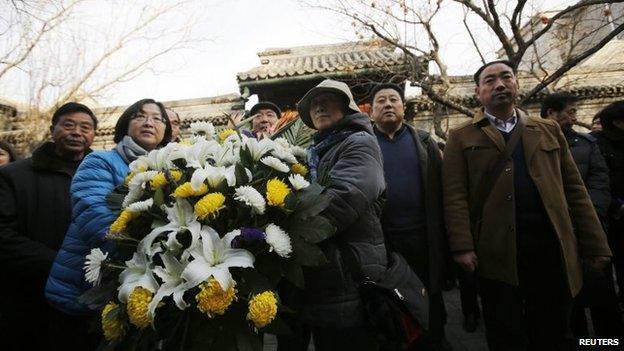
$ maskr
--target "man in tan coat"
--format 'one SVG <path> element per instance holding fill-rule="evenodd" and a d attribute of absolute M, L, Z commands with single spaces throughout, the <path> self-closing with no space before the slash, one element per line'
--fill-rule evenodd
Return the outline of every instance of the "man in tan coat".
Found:
<path fill-rule="evenodd" d="M 582 263 L 596 270 L 605 265 L 611 255 L 605 236 L 560 128 L 555 122 L 529 116 L 514 105 L 519 89 L 512 63 L 505 61 L 495 61 L 482 66 L 475 74 L 476 96 L 483 106 L 471 121 L 464 123 L 449 133 L 443 164 L 444 208 L 450 249 L 456 262 L 464 269 L 477 274 L 490 350 L 558 350 L 570 347 L 568 322 L 572 298 L 580 289 L 582 282 Z M 498 160 L 509 142 L 518 139 L 508 159 Z"/>

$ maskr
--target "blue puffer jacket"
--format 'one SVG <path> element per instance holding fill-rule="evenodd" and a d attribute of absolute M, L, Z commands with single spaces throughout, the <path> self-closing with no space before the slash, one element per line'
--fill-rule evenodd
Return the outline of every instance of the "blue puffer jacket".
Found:
<path fill-rule="evenodd" d="M 71 187 L 72 205 L 72 218 L 71 223 L 62 245 L 55 259 L 46 285 L 45 292 L 47 299 L 55 308 L 72 315 L 83 315 L 92 313 L 90 309 L 77 301 L 79 296 L 92 286 L 85 281 L 83 268 L 86 256 L 92 248 L 99 247 L 104 251 L 109 251 L 102 239 L 117 215 L 107 207 L 106 197 L 115 187 L 123 182 L 129 170 L 128 166 L 116 150 L 110 151 L 99 151 L 89 154 L 80 165 L 72 181 Z"/>

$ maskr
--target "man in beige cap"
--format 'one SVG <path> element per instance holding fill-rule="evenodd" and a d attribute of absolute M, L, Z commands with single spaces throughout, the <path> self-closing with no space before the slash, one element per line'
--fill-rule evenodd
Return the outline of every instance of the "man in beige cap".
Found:
<path fill-rule="evenodd" d="M 376 281 L 386 270 L 387 261 L 383 235 L 378 214 L 379 200 L 385 188 L 385 184 L 380 150 L 368 116 L 360 112 L 347 85 L 333 80 L 325 80 L 307 92 L 298 105 L 299 114 L 306 125 L 317 130 L 310 152 L 310 166 L 313 176 L 327 180 L 326 194 L 330 197 L 329 205 L 323 213 L 337 229 L 334 237 L 320 244 L 329 262 L 325 265 L 304 270 L 306 288 L 302 310 L 303 319 L 311 326 L 316 351 L 343 349 L 348 350 L 378 350 L 380 346 L 373 333 L 367 328 L 357 283 L 353 278 L 353 274 L 344 274 L 351 269 L 344 262 L 345 249 L 351 252 L 361 272 Z"/>

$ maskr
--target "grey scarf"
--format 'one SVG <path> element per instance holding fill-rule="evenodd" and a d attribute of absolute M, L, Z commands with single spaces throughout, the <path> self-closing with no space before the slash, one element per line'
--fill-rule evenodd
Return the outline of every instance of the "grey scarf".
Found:
<path fill-rule="evenodd" d="M 126 135 L 116 146 L 115 149 L 121 156 L 127 164 L 128 164 L 137 159 L 139 156 L 146 155 L 148 152 L 136 143 L 130 136 Z"/>

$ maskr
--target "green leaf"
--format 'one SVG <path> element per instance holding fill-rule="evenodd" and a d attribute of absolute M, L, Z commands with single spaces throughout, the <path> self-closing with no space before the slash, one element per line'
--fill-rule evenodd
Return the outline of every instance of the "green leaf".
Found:
<path fill-rule="evenodd" d="M 306 126 L 301 119 L 302 118 L 297 118 L 287 124 L 275 133 L 271 138 L 275 139 L 279 137 L 284 137 L 290 144 L 304 148 L 306 148 L 312 143 L 313 137 L 316 131 Z"/>
<path fill-rule="evenodd" d="M 245 168 L 241 163 L 237 163 L 235 166 L 235 170 L 236 184 L 245 184 L 250 181 L 245 170 Z"/>
<path fill-rule="evenodd" d="M 270 324 L 263 328 L 262 327 L 262 331 L 268 333 L 278 335 L 286 335 L 291 334 L 294 332 L 292 330 L 284 320 L 278 316 L 270 323 Z"/>
<path fill-rule="evenodd" d="M 282 262 L 282 274 L 286 279 L 299 288 L 304 288 L 304 278 L 303 271 L 300 264 L 296 260 L 292 259 L 289 259 Z"/>
<path fill-rule="evenodd" d="M 332 236 L 335 232 L 335 228 L 328 219 L 322 216 L 317 216 L 315 217 L 310 217 L 304 220 L 294 220 L 289 223 L 289 233 L 292 235 L 297 235 L 309 243 L 316 244 Z"/>
<path fill-rule="evenodd" d="M 115 188 L 112 192 L 107 195 L 106 198 L 107 207 L 113 211 L 121 211 L 123 199 L 124 199 L 128 192 L 128 188 L 125 184 L 121 184 Z"/>
<path fill-rule="evenodd" d="M 88 290 L 84 293 L 78 297 L 78 302 L 90 306 L 88 307 L 98 308 L 102 306 L 112 299 L 116 295 L 117 287 L 117 280 L 108 280 L 99 285 L 92 288 Z"/>
<path fill-rule="evenodd" d="M 319 247 L 314 244 L 312 244 L 295 235 L 291 235 L 291 244 L 292 242 L 294 256 L 298 263 L 304 266 L 316 266 L 328 263 L 326 256 Z"/>
<path fill-rule="evenodd" d="M 303 219 L 310 217 L 317 216 L 324 210 L 328 207 L 330 202 L 329 197 L 323 194 L 317 194 L 314 192 L 304 193 L 297 194 L 297 198 L 299 202 L 297 206 L 293 215 L 294 218 Z M 318 184 L 313 184 L 309 186 L 311 187 L 316 186 L 322 189 Z"/>
<path fill-rule="evenodd" d="M 156 190 L 153 197 L 153 206 L 157 208 L 161 208 L 165 201 L 165 197 L 164 192 L 162 188 L 160 188 Z"/>

